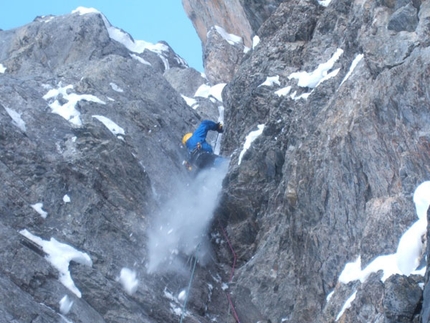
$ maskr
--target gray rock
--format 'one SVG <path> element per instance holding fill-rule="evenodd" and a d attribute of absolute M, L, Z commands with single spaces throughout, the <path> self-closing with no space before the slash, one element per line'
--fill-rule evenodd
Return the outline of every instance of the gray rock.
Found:
<path fill-rule="evenodd" d="M 403 31 L 414 32 L 418 24 L 418 19 L 417 10 L 410 2 L 409 4 L 396 10 L 391 17 L 388 24 L 388 29 L 398 32 Z"/>

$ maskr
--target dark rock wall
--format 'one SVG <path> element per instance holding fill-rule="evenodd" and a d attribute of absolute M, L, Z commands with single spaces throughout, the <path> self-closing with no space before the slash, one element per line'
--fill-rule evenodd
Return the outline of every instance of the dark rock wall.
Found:
<path fill-rule="evenodd" d="M 360 254 L 363 268 L 378 255 L 395 253 L 399 238 L 416 219 L 412 195 L 418 185 L 429 178 L 429 149 L 428 126 L 430 102 L 427 81 L 430 75 L 428 39 L 429 2 L 389 5 L 371 1 L 355 2 L 334 0 L 327 8 L 310 1 L 284 2 L 260 28 L 261 42 L 244 60 L 234 78 L 225 88 L 224 97 L 228 127 L 223 146 L 226 154 L 232 154 L 231 169 L 225 180 L 225 190 L 219 212 L 225 223 L 239 262 L 232 294 L 237 300 L 237 309 L 243 321 L 257 320 L 260 315 L 273 322 L 332 322 L 353 290 L 353 285 L 328 317 L 322 315 L 323 308 L 330 305 L 326 298 L 331 291 L 340 292 L 337 280 L 346 263 L 354 261 Z M 329 72 L 340 68 L 338 73 L 315 88 L 299 87 L 296 79 L 288 77 L 295 71 L 313 72 L 321 64 L 329 61 L 339 48 L 344 51 Z M 369 322 L 388 315 L 380 306 L 364 316 L 364 308 L 343 314 L 352 322 Z M 264 133 L 254 141 L 238 166 L 239 156 L 246 136 L 260 124 L 265 124 Z M 414 10 L 416 20 L 401 19 L 395 12 L 406 6 L 408 14 Z M 267 77 L 279 76 L 280 84 L 272 87 L 260 86 Z M 260 314 L 252 316 L 243 305 L 245 297 L 255 306 Z M 362 53 L 363 58 L 348 78 L 344 81 L 352 63 Z M 276 96 L 275 91 L 291 85 L 289 95 Z M 364 297 L 371 297 L 362 286 L 364 292 L 356 294 L 359 301 L 365 303 Z M 394 21 L 403 26 L 400 32 L 387 27 Z M 310 94 L 306 99 L 296 99 L 302 93 Z M 378 303 L 383 301 L 385 295 L 381 292 Z"/>

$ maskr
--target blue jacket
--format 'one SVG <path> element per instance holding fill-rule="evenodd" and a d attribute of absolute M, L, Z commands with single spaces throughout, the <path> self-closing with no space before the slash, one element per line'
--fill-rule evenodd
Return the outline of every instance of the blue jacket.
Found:
<path fill-rule="evenodd" d="M 213 150 L 210 144 L 207 143 L 206 140 L 207 133 L 212 130 L 213 131 L 217 131 L 217 123 L 214 122 L 210 120 L 203 120 L 196 130 L 194 132 L 192 136 L 187 140 L 186 145 L 187 148 L 189 152 L 191 152 L 195 149 L 196 149 L 198 143 L 202 144 L 201 145 L 201 149 L 206 152 L 213 153 Z"/>

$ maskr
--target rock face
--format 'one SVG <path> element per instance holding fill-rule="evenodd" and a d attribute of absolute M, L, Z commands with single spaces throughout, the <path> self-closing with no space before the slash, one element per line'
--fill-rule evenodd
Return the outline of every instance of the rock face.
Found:
<path fill-rule="evenodd" d="M 67 321 L 80 322 L 176 322 L 182 305 L 177 296 L 188 284 L 188 274 L 166 273 L 161 277 L 147 271 L 148 255 L 147 237 L 153 218 L 172 195 L 178 183 L 185 185 L 191 180 L 181 163 L 185 156 L 179 143 L 182 135 L 196 126 L 201 117 L 181 98 L 182 91 L 191 96 L 186 90 L 201 85 L 194 83 L 176 91 L 162 74 L 172 68 L 188 69 L 186 65 L 165 43 L 156 44 L 143 51 L 130 39 L 121 44 L 112 38 L 112 27 L 100 13 L 76 13 L 64 16 L 39 18 L 22 28 L 0 32 L 0 97 L 0 170 L 2 186 L 0 193 L 0 239 L 3 245 L 0 252 L 0 322 L 52 322 Z M 207 310 L 208 295 L 226 310 L 225 293 L 217 286 L 211 289 L 201 283 L 200 298 L 192 296 L 188 300 L 202 312 L 223 313 L 221 309 Z M 195 276 L 204 281 L 213 281 L 204 270 L 197 270 Z M 66 296 L 73 304 L 69 311 L 61 308 L 60 301 Z M 189 311 L 189 321 L 196 321 L 194 311 Z M 211 100 L 200 97 L 201 103 L 212 104 Z"/>
<path fill-rule="evenodd" d="M 223 146 L 232 159 L 219 212 L 224 221 L 237 261 L 232 295 L 240 321 L 295 322 L 412 322 L 418 319 L 421 296 L 416 282 L 401 283 L 407 278 L 385 280 L 381 271 L 366 279 L 342 283 L 339 278 L 346 264 L 359 260 L 362 270 L 379 256 L 395 254 L 401 236 L 417 219 L 412 198 L 415 188 L 429 178 L 429 147 L 428 126 L 430 101 L 427 82 L 430 76 L 429 23 L 429 0 L 419 3 L 399 2 L 384 4 L 371 1 L 356 2 L 334 0 L 326 8 L 313 1 L 283 2 L 273 14 L 259 29 L 260 44 L 246 56 L 234 78 L 225 88 L 223 97 L 228 125 Z M 245 154 L 241 154 L 247 136 L 265 125 L 264 129 Z M 351 308 L 341 311 L 349 298 Z"/>
<path fill-rule="evenodd" d="M 430 322 L 428 272 L 416 271 L 415 257 L 406 261 L 412 250 L 427 255 L 421 235 L 414 235 L 405 245 L 404 233 L 426 232 L 425 214 L 416 212 L 413 197 L 416 187 L 430 178 L 430 90 L 430 1 L 359 1 L 333 0 L 330 4 L 304 0 L 278 1 L 210 2 L 208 14 L 194 18 L 205 26 L 213 26 L 216 7 L 232 18 L 241 6 L 240 18 L 230 20 L 232 26 L 250 26 L 261 42 L 247 53 L 218 30 L 207 42 L 208 55 L 232 46 L 218 67 L 207 62 L 213 72 L 207 80 L 189 67 L 166 43 L 151 45 L 123 37 L 116 40 L 117 31 L 99 12 L 40 18 L 21 28 L 0 32 L 0 170 L 0 242 L 0 322 L 177 322 L 183 318 L 185 322 Z M 191 178 L 181 163 L 185 157 L 179 141 L 184 133 L 193 129 L 202 118 L 216 118 L 225 110 L 225 134 L 209 140 L 222 140 L 222 154 L 231 158 L 227 175 L 210 172 L 203 177 Z M 422 269 L 429 257 L 423 258 L 417 269 Z"/>

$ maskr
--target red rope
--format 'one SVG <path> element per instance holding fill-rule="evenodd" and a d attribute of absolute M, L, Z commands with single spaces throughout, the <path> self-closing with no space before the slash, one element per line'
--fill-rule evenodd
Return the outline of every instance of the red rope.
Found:
<path fill-rule="evenodd" d="M 231 282 L 233 278 L 236 264 L 237 258 L 237 256 L 235 252 L 229 239 L 228 238 L 227 234 L 224 229 L 220 223 L 220 227 L 228 244 L 233 256 L 233 261 L 232 268 L 229 280 L 229 282 Z M 237 323 L 240 323 L 240 321 L 232 301 L 230 296 L 229 292 L 226 292 L 226 295 L 233 313 L 233 315 Z"/>

